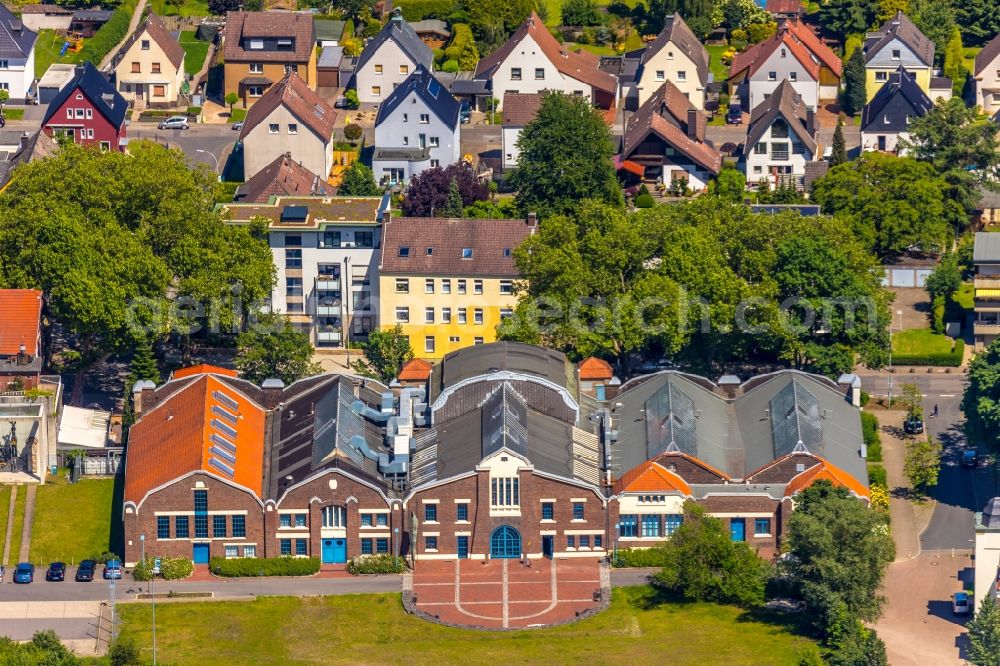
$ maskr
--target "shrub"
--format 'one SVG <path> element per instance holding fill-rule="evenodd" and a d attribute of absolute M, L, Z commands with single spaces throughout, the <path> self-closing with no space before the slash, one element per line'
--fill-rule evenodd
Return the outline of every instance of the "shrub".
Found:
<path fill-rule="evenodd" d="M 186 113 L 187 116 L 197 116 L 201 114 L 202 107 L 198 106 L 191 106 L 187 108 Z"/>
<path fill-rule="evenodd" d="M 882 465 L 876 464 L 870 464 L 868 467 L 869 483 L 871 486 L 880 485 L 884 487 L 888 486 L 886 469 Z"/>
<path fill-rule="evenodd" d="M 440 63 L 445 59 L 445 52 L 442 48 L 437 48 L 432 50 L 433 57 L 434 61 Z"/>
<path fill-rule="evenodd" d="M 360 139 L 363 133 L 361 126 L 357 124 L 352 123 L 346 125 L 344 129 L 344 136 L 349 142 L 354 143 Z"/>
<path fill-rule="evenodd" d="M 348 572 L 354 575 L 381 574 L 391 574 L 402 573 L 406 567 L 404 558 L 387 554 L 379 554 L 375 555 L 365 555 L 351 558 L 347 565 Z"/>
<path fill-rule="evenodd" d="M 932 298 L 931 313 L 931 330 L 935 333 L 943 333 L 945 329 L 945 296 L 939 295 Z"/>
<path fill-rule="evenodd" d="M 861 416 L 863 440 L 867 448 L 867 460 L 870 462 L 879 462 L 882 460 L 881 451 L 881 445 L 879 433 L 879 423 L 877 418 L 871 412 L 862 412 Z"/>
<path fill-rule="evenodd" d="M 459 72 L 459 65 L 457 60 L 450 59 L 445 61 L 441 67 L 441 71 L 449 73 Z"/>
<path fill-rule="evenodd" d="M 153 559 L 147 556 L 144 560 L 137 562 L 132 571 L 133 580 L 141 582 L 149 581 L 152 577 Z"/>
<path fill-rule="evenodd" d="M 175 580 L 188 577 L 193 573 L 194 567 L 193 563 L 190 559 L 181 557 L 182 558 L 161 558 L 160 573 L 164 580 Z"/>
<path fill-rule="evenodd" d="M 346 91 L 345 95 L 344 95 L 348 109 L 354 110 L 359 108 L 360 104 L 359 97 L 356 89 L 351 89 Z"/>
<path fill-rule="evenodd" d="M 860 406 L 865 407 L 869 403 L 871 398 L 870 394 L 862 390 L 860 393 Z"/>
<path fill-rule="evenodd" d="M 363 36 L 367 38 L 373 37 L 378 34 L 382 27 L 381 22 L 373 18 L 365 19 L 365 23 L 363 32 Z"/>
<path fill-rule="evenodd" d="M 870 506 L 873 510 L 885 513 L 889 511 L 889 496 L 888 491 L 885 485 L 875 484 L 871 484 L 870 489 Z"/>
<path fill-rule="evenodd" d="M 409 22 L 414 22 L 429 18 L 447 19 L 454 9 L 454 3 L 450 0 L 408 0 L 401 5 L 402 16 Z"/>
<path fill-rule="evenodd" d="M 650 194 L 646 193 L 647 194 L 639 194 L 635 199 L 634 204 L 636 208 L 652 208 L 655 206 L 655 202 L 653 198 Z"/>
<path fill-rule="evenodd" d="M 616 552 L 611 565 L 617 568 L 636 567 L 662 567 L 667 565 L 668 561 L 668 556 L 666 551 L 662 548 L 655 547 L 644 549 L 624 549 Z"/>
<path fill-rule="evenodd" d="M 216 575 L 226 577 L 287 576 L 305 576 L 317 573 L 320 568 L 320 562 L 318 558 L 297 558 L 289 557 L 267 558 L 241 558 L 227 559 L 219 557 L 213 557 L 210 561 L 210 571 Z"/>
<path fill-rule="evenodd" d="M 111 18 L 90 39 L 86 40 L 77 58 L 80 63 L 87 60 L 97 64 L 127 35 L 131 17 L 136 5 L 135 1 L 129 0 L 114 10 Z"/>

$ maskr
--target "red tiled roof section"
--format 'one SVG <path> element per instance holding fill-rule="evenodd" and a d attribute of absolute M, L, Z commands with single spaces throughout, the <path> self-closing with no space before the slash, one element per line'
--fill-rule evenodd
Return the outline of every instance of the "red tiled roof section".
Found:
<path fill-rule="evenodd" d="M 304 63 L 309 61 L 315 47 L 315 34 L 312 14 L 304 12 L 228 12 L 226 19 L 224 50 L 225 61 L 252 62 L 284 62 Z M 243 49 L 243 37 L 278 38 L 292 38 L 294 42 L 294 50 L 251 50 Z"/>
<path fill-rule="evenodd" d="M 630 492 L 679 492 L 687 495 L 691 494 L 690 486 L 678 475 L 651 461 L 647 461 L 624 475 L 615 483 L 614 490 L 615 494 Z"/>
<path fill-rule="evenodd" d="M 730 79 L 746 70 L 751 77 L 765 64 L 768 59 L 779 47 L 783 46 L 790 51 L 814 80 L 818 80 L 820 67 L 819 63 L 810 56 L 810 50 L 800 41 L 792 37 L 790 29 L 779 29 L 778 33 L 772 38 L 751 47 L 735 57 L 730 69 Z M 782 26 L 786 26 L 792 22 L 787 22 Z"/>
<path fill-rule="evenodd" d="M 23 343 L 26 353 L 31 356 L 39 355 L 40 322 L 43 300 L 43 295 L 41 291 L 30 289 L 1 289 L 0 294 L 0 330 L 0 356 L 17 356 Z"/>
<path fill-rule="evenodd" d="M 801 0 L 767 0 L 765 4 L 765 9 L 769 12 L 779 14 L 784 14 L 797 13 L 802 11 L 802 5 Z"/>
<path fill-rule="evenodd" d="M 177 379 L 194 376 L 200 374 L 217 374 L 232 377 L 238 377 L 238 373 L 235 370 L 208 364 L 198 364 L 178 369 L 172 373 L 172 378 Z"/>
<path fill-rule="evenodd" d="M 281 106 L 285 107 L 314 132 L 325 142 L 329 142 L 332 136 L 336 115 L 333 108 L 313 90 L 292 70 L 281 81 L 272 87 L 249 109 L 239 137 L 241 141 L 254 129 L 266 120 L 274 110 Z"/>
<path fill-rule="evenodd" d="M 524 220 L 497 220 L 454 218 L 392 218 L 383 228 L 381 271 L 386 274 L 453 275 L 478 275 L 516 278 L 520 275 L 514 262 L 513 251 L 538 228 Z M 471 250 L 471 256 L 465 256 L 467 250 Z"/>
<path fill-rule="evenodd" d="M 817 480 L 822 479 L 829 480 L 834 486 L 845 487 L 860 497 L 869 498 L 869 490 L 850 474 L 833 465 L 824 459 L 820 459 L 821 463 L 813 466 L 794 477 L 787 485 L 785 491 L 785 496 L 790 497 L 810 486 Z"/>
<path fill-rule="evenodd" d="M 145 24 L 145 30 L 155 42 L 159 45 L 175 68 L 180 66 L 185 56 L 185 51 L 167 29 L 163 23 L 160 17 L 154 14 L 150 14 Z M 137 32 L 141 33 L 144 28 L 140 27 Z"/>
<path fill-rule="evenodd" d="M 504 97 L 503 120 L 503 125 L 522 126 L 534 120 L 540 108 L 543 97 L 543 93 L 506 93 Z"/>
<path fill-rule="evenodd" d="M 332 196 L 336 190 L 328 182 L 286 154 L 281 155 L 251 178 L 238 189 L 236 199 L 240 203 L 267 203 L 272 196 Z"/>
<path fill-rule="evenodd" d="M 608 380 L 613 377 L 613 370 L 610 364 L 603 360 L 595 357 L 589 357 L 578 364 L 579 379 L 583 381 Z"/>
<path fill-rule="evenodd" d="M 801 41 L 811 53 L 815 56 L 838 77 L 842 75 L 843 62 L 818 36 L 809 26 L 796 19 L 786 21 L 783 25 L 787 26 L 793 35 Z M 798 0 L 794 0 L 797 5 Z"/>
<path fill-rule="evenodd" d="M 415 358 L 404 363 L 398 376 L 399 381 L 427 381 L 431 374 L 433 364 L 423 359 Z"/>

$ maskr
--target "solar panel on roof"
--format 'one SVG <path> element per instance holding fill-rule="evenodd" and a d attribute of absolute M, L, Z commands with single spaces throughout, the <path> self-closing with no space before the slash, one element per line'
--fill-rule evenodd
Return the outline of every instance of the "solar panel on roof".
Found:
<path fill-rule="evenodd" d="M 305 222 L 308 217 L 308 206 L 298 206 L 288 205 L 283 208 L 281 214 L 281 222 Z"/>
<path fill-rule="evenodd" d="M 774 452 L 775 458 L 787 455 L 795 451 L 806 451 L 817 452 L 822 439 L 819 402 L 801 383 L 793 379 L 769 402 Z"/>
<path fill-rule="evenodd" d="M 436 99 L 441 89 L 441 87 L 437 80 L 433 78 L 431 78 L 428 84 L 428 92 L 432 97 Z"/>

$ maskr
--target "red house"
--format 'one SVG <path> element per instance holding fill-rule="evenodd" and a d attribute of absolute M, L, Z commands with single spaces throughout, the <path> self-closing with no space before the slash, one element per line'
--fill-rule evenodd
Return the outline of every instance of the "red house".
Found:
<path fill-rule="evenodd" d="M 113 85 L 88 61 L 78 67 L 75 77 L 67 83 L 50 104 L 41 126 L 46 134 L 53 137 L 63 135 L 72 137 L 74 142 L 81 145 L 95 145 L 106 150 L 124 150 L 128 103 L 115 89 Z"/>

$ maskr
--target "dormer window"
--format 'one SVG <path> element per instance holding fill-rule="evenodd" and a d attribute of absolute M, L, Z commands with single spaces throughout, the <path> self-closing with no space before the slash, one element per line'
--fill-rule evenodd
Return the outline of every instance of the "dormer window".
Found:
<path fill-rule="evenodd" d="M 291 50 L 293 47 L 293 43 L 291 39 L 279 39 L 277 42 L 277 46 L 278 50 Z"/>
<path fill-rule="evenodd" d="M 249 42 L 249 50 L 263 50 L 264 46 L 264 43 L 262 39 L 250 39 Z"/>

